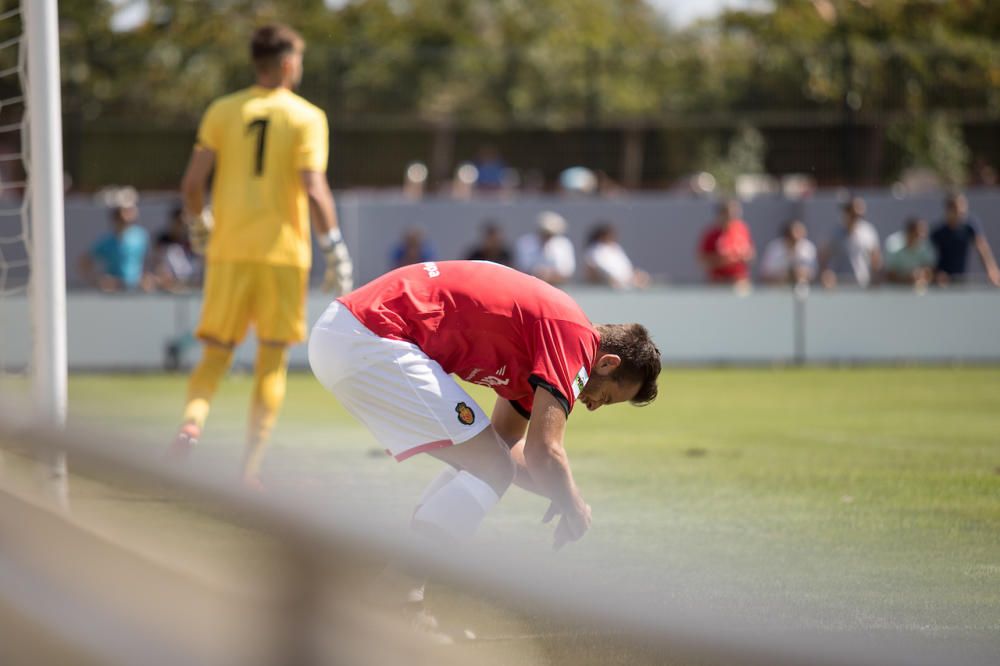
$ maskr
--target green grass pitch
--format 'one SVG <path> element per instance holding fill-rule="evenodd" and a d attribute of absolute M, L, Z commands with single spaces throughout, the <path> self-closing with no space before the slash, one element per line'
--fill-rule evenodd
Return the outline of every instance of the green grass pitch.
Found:
<path fill-rule="evenodd" d="M 594 526 L 585 539 L 557 555 L 623 576 L 654 564 L 659 578 L 686 582 L 699 594 L 761 599 L 793 610 L 807 608 L 811 622 L 826 628 L 866 628 L 993 640 L 1000 634 L 1000 370 L 993 368 L 930 368 L 814 369 L 669 369 L 662 375 L 660 398 L 650 407 L 613 406 L 591 413 L 578 409 L 569 420 L 566 444 L 579 486 L 594 510 Z M 399 464 L 379 454 L 376 442 L 307 373 L 292 373 L 286 402 L 264 470 L 265 485 L 314 487 L 348 498 L 360 484 L 380 492 L 388 509 L 398 511 L 402 520 L 438 464 L 424 456 Z M 181 408 L 186 378 L 178 375 L 76 375 L 70 380 L 71 417 L 138 434 L 142 443 L 169 441 Z M 231 458 L 236 479 L 251 379 L 238 373 L 226 380 L 214 405 L 203 444 L 206 454 Z M 513 488 L 481 530 L 484 541 L 515 538 L 544 549 L 552 529 L 538 524 L 546 502 Z M 490 411 L 494 394 L 472 386 L 472 394 Z M 168 521 L 178 540 L 186 538 L 184 522 Z M 614 563 L 605 560 L 607 552 L 622 553 Z M 216 546 L 226 548 L 227 535 L 219 534 Z"/>

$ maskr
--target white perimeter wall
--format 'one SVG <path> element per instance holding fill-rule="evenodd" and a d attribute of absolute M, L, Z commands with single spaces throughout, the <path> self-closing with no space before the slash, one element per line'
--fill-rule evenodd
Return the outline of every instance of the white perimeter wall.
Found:
<path fill-rule="evenodd" d="M 599 289 L 574 288 L 571 292 L 594 322 L 639 321 L 648 326 L 662 349 L 666 363 L 873 362 L 1000 362 L 1000 290 L 979 289 L 921 294 L 894 290 L 814 292 L 798 305 L 791 292 L 784 290 L 760 290 L 745 296 L 713 288 L 656 289 L 646 292 L 621 294 Z M 68 295 L 69 361 L 71 369 L 157 370 L 163 367 L 168 344 L 180 341 L 186 365 L 197 359 L 198 349 L 191 336 L 201 302 L 196 296 L 137 295 L 105 295 L 81 292 Z M 0 299 L 0 368 L 23 368 L 30 355 L 31 333 L 24 299 Z M 316 320 L 329 298 L 316 292 L 309 299 L 309 321 Z M 251 338 L 239 351 L 236 364 L 251 364 L 255 349 Z M 306 366 L 306 350 L 302 344 L 292 351 L 292 364 L 299 367 Z"/>

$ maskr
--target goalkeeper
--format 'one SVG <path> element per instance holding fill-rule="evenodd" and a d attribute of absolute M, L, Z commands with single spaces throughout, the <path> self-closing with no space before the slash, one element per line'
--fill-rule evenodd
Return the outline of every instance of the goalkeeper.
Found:
<path fill-rule="evenodd" d="M 306 300 L 311 259 L 310 218 L 327 261 L 324 289 L 345 293 L 352 288 L 352 265 L 336 220 L 333 197 L 326 180 L 329 132 L 324 112 L 292 92 L 301 79 L 304 41 L 297 33 L 284 25 L 267 25 L 254 31 L 250 47 L 257 84 L 214 101 L 204 114 L 194 148 L 181 185 L 185 216 L 194 250 L 207 257 L 202 313 L 196 334 L 203 343 L 202 360 L 191 374 L 182 426 L 171 447 L 172 454 L 183 457 L 200 438 L 215 390 L 231 364 L 234 347 L 242 341 L 250 325 L 255 325 L 258 343 L 243 472 L 244 483 L 257 486 L 262 456 L 285 395 L 288 346 L 305 340 Z M 204 196 L 213 168 L 211 211 L 206 208 Z"/>

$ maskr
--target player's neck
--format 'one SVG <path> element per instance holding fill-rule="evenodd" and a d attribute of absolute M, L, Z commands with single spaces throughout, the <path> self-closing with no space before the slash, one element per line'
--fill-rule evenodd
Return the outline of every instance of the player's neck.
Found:
<path fill-rule="evenodd" d="M 258 75 L 255 84 L 258 87 L 273 90 L 283 89 L 290 90 L 292 86 L 281 76 Z"/>

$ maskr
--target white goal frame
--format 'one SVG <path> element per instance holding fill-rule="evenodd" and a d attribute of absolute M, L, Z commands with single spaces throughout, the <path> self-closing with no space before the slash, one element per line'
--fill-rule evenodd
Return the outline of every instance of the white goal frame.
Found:
<path fill-rule="evenodd" d="M 58 18 L 57 0 L 23 0 L 24 37 L 27 59 L 27 111 L 30 206 L 30 273 L 29 294 L 32 324 L 32 392 L 37 418 L 46 425 L 60 427 L 65 424 L 67 405 L 67 345 L 62 136 Z M 60 467 L 62 456 L 56 455 Z"/>

